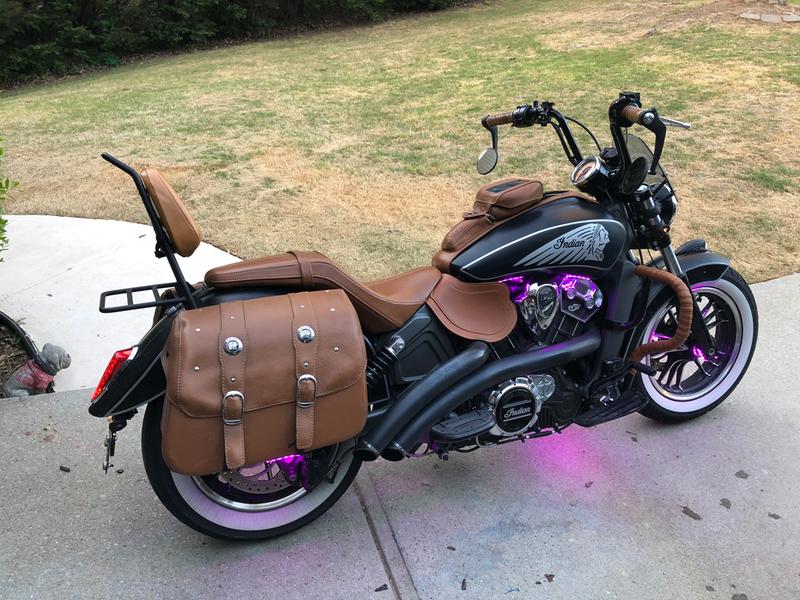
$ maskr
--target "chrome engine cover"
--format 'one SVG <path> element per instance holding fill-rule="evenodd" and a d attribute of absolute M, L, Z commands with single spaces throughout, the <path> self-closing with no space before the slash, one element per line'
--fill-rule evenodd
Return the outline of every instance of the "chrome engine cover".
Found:
<path fill-rule="evenodd" d="M 529 328 L 536 334 L 540 334 L 551 325 L 561 305 L 561 297 L 559 288 L 551 283 L 538 284 L 534 283 L 528 285 L 526 294 L 519 304 L 520 312 Z"/>
<path fill-rule="evenodd" d="M 553 395 L 556 386 L 554 378 L 548 374 L 536 374 L 516 378 L 508 381 L 496 388 L 489 397 L 488 404 L 494 414 L 496 425 L 489 431 L 490 435 L 501 437 L 517 435 L 525 432 L 535 424 L 543 403 Z"/>
<path fill-rule="evenodd" d="M 514 288 L 510 288 L 513 298 L 518 307 L 521 319 L 528 328 L 537 342 L 541 344 L 551 344 L 579 334 L 583 325 L 600 309 L 604 302 L 603 294 L 594 281 L 587 277 L 565 274 L 543 283 L 522 280 L 512 282 Z M 521 294 L 517 291 L 521 285 L 523 289 Z"/>
<path fill-rule="evenodd" d="M 598 287 L 590 278 L 567 275 L 560 281 L 559 286 L 562 296 L 562 311 L 583 323 L 588 321 L 602 305 L 604 299 L 602 293 Z"/>

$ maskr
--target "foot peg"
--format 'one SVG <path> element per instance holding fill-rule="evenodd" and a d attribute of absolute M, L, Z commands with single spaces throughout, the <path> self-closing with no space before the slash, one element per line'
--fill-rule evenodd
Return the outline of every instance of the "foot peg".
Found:
<path fill-rule="evenodd" d="M 628 390 L 620 395 L 618 399 L 608 404 L 591 408 L 575 417 L 574 422 L 583 427 L 591 427 L 626 416 L 638 411 L 648 404 L 648 398 L 638 391 Z"/>
<path fill-rule="evenodd" d="M 441 422 L 434 426 L 431 430 L 431 440 L 441 443 L 451 443 L 472 438 L 489 431 L 495 424 L 495 420 L 492 413 L 489 409 L 483 408 L 470 411 L 464 414 L 456 416 Z"/>
<path fill-rule="evenodd" d="M 649 376 L 654 376 L 658 374 L 658 370 L 651 366 L 643 363 L 639 362 L 630 361 L 629 365 L 631 369 L 635 370 Z"/>

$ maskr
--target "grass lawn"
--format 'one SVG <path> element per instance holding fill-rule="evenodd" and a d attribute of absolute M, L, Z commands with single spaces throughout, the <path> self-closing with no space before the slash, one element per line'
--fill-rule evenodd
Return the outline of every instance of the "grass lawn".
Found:
<path fill-rule="evenodd" d="M 479 118 L 533 99 L 553 100 L 563 112 L 584 121 L 608 144 L 606 108 L 622 88 L 641 91 L 645 105 L 695 125 L 691 131 L 669 131 L 664 161 L 682 200 L 674 233 L 678 240 L 705 236 L 712 248 L 728 255 L 750 280 L 763 280 L 800 269 L 800 25 L 751 22 L 735 16 L 755 6 L 744 2 L 668 1 L 590 3 L 558 0 L 502 0 L 375 25 L 155 59 L 105 72 L 0 94 L 0 136 L 5 137 L 7 175 L 22 181 L 7 206 L 11 213 L 41 213 L 143 221 L 145 215 L 129 179 L 98 157 L 105 150 L 138 166 L 156 165 L 179 191 L 200 224 L 206 240 L 245 258 L 297 248 L 321 250 L 361 277 L 372 278 L 428 263 L 445 232 L 471 204 L 475 189 L 487 180 L 475 174 L 474 159 L 489 140 Z M 501 131 L 501 164 L 492 176 L 524 175 L 540 178 L 548 189 L 565 189 L 571 168 L 551 130 Z"/>

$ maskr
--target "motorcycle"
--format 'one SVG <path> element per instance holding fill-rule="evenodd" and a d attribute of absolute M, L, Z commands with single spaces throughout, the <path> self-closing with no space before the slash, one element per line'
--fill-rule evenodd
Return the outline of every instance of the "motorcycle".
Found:
<path fill-rule="evenodd" d="M 285 534 L 319 517 L 343 495 L 363 463 L 381 457 L 389 461 L 431 455 L 439 457 L 560 433 L 571 424 L 589 428 L 636 412 L 662 423 L 682 422 L 703 415 L 725 400 L 744 376 L 756 346 L 758 327 L 757 306 L 747 283 L 724 256 L 710 250 L 704 240 L 693 240 L 674 250 L 669 233 L 678 205 L 676 193 L 660 163 L 668 127 L 691 127 L 642 106 L 638 92 L 622 92 L 608 109 L 612 145 L 603 148 L 587 126 L 560 113 L 551 102 L 534 102 L 481 120 L 493 141 L 476 162 L 479 173 L 488 175 L 498 163 L 499 126 L 521 128 L 552 126 L 571 165 L 574 191 L 544 193 L 537 181 L 521 179 L 504 180 L 482 188 L 475 209 L 449 233 L 431 265 L 370 284 L 356 281 L 323 256 L 314 253 L 316 274 L 288 277 L 286 255 L 266 257 L 211 269 L 200 286 L 187 284 L 175 255 L 189 256 L 199 242 L 199 232 L 171 187 L 171 203 L 158 202 L 137 170 L 105 153 L 102 157 L 132 177 L 156 234 L 156 254 L 168 260 L 176 281 L 103 292 L 101 312 L 155 308 L 154 324 L 137 345 L 114 354 L 95 391 L 89 413 L 109 420 L 104 468 L 108 470 L 119 430 L 145 405 L 141 444 L 145 472 L 157 496 L 175 517 L 203 534 L 227 539 L 260 539 Z M 176 313 L 183 310 L 310 289 L 344 289 L 359 313 L 367 351 L 368 413 L 365 427 L 355 438 L 327 447 L 201 477 L 170 472 L 162 455 L 161 422 L 166 382 L 160 358 Z M 597 153 L 584 157 L 569 124 L 584 128 L 597 147 Z M 655 135 L 654 150 L 628 130 L 639 125 Z M 659 257 L 645 262 L 643 251 L 658 251 Z M 152 294 L 152 300 L 135 301 L 140 293 Z"/>

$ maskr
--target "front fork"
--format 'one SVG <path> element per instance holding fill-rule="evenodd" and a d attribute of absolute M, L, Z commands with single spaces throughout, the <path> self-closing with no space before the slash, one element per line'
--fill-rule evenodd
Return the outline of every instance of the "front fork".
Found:
<path fill-rule="evenodd" d="M 711 335 L 707 327 L 698 303 L 698 296 L 692 292 L 693 308 L 693 319 L 690 334 L 690 338 L 694 345 L 698 346 L 705 356 L 712 356 L 716 353 L 715 340 Z M 661 253 L 667 270 L 684 281 L 691 291 L 691 285 L 679 262 L 676 254 L 671 243 L 661 248 Z"/>

